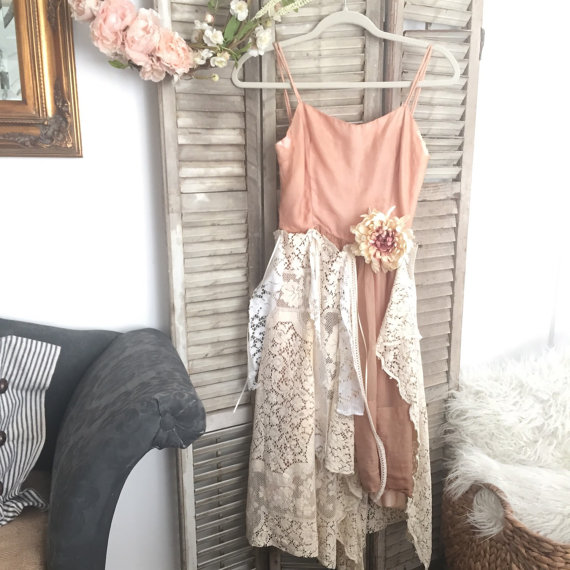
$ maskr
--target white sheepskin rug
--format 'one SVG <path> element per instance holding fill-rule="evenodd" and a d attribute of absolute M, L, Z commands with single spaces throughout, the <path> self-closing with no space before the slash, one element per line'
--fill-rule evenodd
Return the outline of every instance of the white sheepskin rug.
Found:
<path fill-rule="evenodd" d="M 560 543 L 570 544 L 570 346 L 518 361 L 507 361 L 499 364 L 462 372 L 459 391 L 453 393 L 448 403 L 446 439 L 451 451 L 450 471 L 447 481 L 447 492 L 457 499 L 475 483 L 491 483 L 502 490 L 511 506 L 515 517 L 531 530 Z M 471 521 L 481 535 L 492 536 L 502 529 L 502 507 L 493 493 L 482 490 L 476 495 Z"/>

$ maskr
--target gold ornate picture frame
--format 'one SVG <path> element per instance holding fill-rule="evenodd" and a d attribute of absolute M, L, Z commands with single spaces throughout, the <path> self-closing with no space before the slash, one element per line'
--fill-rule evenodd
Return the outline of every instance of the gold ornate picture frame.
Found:
<path fill-rule="evenodd" d="M 0 156 L 44 156 L 77 157 L 82 156 L 71 17 L 66 0 L 0 0 L 0 95 Z"/>

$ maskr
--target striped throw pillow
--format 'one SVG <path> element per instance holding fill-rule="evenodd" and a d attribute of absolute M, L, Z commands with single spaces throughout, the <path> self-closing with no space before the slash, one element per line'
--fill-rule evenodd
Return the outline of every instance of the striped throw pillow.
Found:
<path fill-rule="evenodd" d="M 37 460 L 45 440 L 45 394 L 52 378 L 61 348 L 52 344 L 15 336 L 0 337 L 0 526 L 9 522 L 22 512 L 24 507 L 31 506 L 46 510 L 47 502 L 33 489 L 22 489 L 23 484 Z"/>

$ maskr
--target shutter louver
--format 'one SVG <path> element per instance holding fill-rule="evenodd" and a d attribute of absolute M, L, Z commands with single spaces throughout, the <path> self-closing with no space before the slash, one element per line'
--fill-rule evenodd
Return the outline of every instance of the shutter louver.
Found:
<path fill-rule="evenodd" d="M 239 569 L 244 570 L 256 568 L 256 564 L 254 551 L 249 545 L 245 537 L 245 520 L 243 515 L 245 508 L 249 455 L 249 448 L 251 440 L 251 423 L 207 433 L 194 444 L 193 453 L 194 488 L 196 520 L 196 570 Z"/>

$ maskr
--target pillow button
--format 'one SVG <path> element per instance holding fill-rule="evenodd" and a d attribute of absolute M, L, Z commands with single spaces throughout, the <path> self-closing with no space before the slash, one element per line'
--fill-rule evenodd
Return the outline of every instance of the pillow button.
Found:
<path fill-rule="evenodd" d="M 5 432 L 4 431 L 0 431 L 0 447 L 4 445 L 6 441 L 7 437 Z"/>
<path fill-rule="evenodd" d="M 1 378 L 0 381 L 0 394 L 3 394 L 8 388 L 9 383 L 7 379 L 5 378 Z"/>

